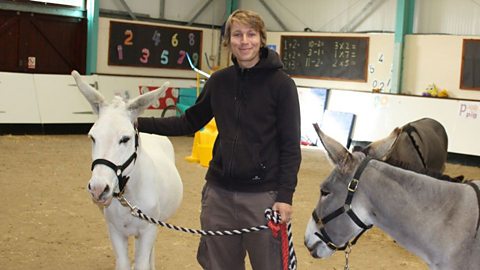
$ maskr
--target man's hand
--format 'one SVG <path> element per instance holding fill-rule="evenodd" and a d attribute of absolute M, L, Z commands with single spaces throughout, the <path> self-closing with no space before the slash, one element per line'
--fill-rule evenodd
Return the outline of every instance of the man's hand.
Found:
<path fill-rule="evenodd" d="M 276 202 L 272 207 L 272 210 L 276 211 L 280 214 L 281 218 L 281 224 L 285 224 L 291 221 L 292 215 L 293 209 L 292 211 L 292 206 L 289 204 L 280 202 Z"/>

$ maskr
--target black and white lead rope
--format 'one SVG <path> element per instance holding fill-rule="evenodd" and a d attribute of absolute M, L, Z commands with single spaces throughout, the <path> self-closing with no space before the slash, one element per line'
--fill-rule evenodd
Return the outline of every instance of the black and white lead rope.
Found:
<path fill-rule="evenodd" d="M 139 209 L 131 204 L 126 198 L 122 196 L 118 196 L 117 198 L 123 206 L 130 208 L 132 215 L 139 218 L 149 222 L 166 228 L 183 232 L 188 233 L 206 236 L 224 236 L 239 235 L 247 233 L 256 232 L 267 229 L 269 229 L 268 225 L 262 225 L 246 228 L 230 230 L 216 231 L 204 230 L 192 229 L 174 225 L 152 218 L 145 214 Z M 289 270 L 296 270 L 297 262 L 293 244 L 292 231 L 291 223 L 289 221 L 287 224 L 288 252 L 289 254 Z M 280 224 L 280 217 L 278 213 L 274 211 L 270 208 L 265 210 L 265 216 L 267 220 L 271 220 L 275 224 Z"/>

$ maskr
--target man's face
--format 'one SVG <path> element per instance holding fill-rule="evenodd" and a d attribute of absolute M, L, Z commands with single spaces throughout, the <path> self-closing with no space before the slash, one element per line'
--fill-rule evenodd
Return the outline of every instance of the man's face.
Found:
<path fill-rule="evenodd" d="M 233 22 L 231 27 L 230 46 L 231 51 L 237 60 L 240 67 L 245 68 L 251 68 L 258 62 L 260 58 L 259 54 L 261 41 L 260 33 L 254 29 L 247 25 L 242 24 L 237 22 Z"/>

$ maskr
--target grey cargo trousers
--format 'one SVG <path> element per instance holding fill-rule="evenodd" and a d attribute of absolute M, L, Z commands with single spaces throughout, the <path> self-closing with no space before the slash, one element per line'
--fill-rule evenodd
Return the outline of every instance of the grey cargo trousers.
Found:
<path fill-rule="evenodd" d="M 247 252 L 253 270 L 278 270 L 282 269 L 281 255 L 281 243 L 279 239 L 273 237 L 271 230 L 261 230 L 263 231 L 247 233 L 242 235 L 228 236 L 202 236 L 200 242 L 197 254 L 197 259 L 204 270 L 245 270 L 245 260 Z M 207 230 L 228 230 L 246 228 L 266 224 L 266 220 L 264 214 L 265 209 L 271 208 L 275 201 L 276 197 L 275 191 L 253 193 L 230 191 L 214 185 L 206 183 L 202 192 L 202 208 L 200 220 L 202 229 Z"/>

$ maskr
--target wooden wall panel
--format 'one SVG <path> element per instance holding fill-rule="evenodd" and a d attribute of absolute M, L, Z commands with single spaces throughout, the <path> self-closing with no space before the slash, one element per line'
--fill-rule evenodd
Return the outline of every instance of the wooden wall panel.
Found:
<path fill-rule="evenodd" d="M 11 72 L 18 71 L 18 67 L 20 58 L 19 52 L 20 42 L 19 38 L 20 36 L 20 17 L 15 14 L 15 12 L 8 12 L 0 10 L 0 71 L 7 71 Z"/>

